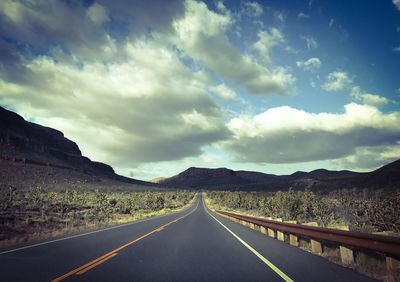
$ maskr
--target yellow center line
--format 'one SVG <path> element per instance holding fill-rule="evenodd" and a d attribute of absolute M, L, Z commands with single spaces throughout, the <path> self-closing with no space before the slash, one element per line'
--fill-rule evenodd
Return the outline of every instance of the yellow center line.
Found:
<path fill-rule="evenodd" d="M 247 248 L 263 262 L 286 282 L 294 282 L 294 280 L 292 279 L 267 259 L 256 250 L 247 243 L 232 231 L 227 227 L 220 221 L 209 212 L 204 203 L 204 198 L 203 200 L 203 205 L 208 214 L 230 233 L 240 242 Z"/>
<path fill-rule="evenodd" d="M 50 281 L 53 282 L 58 282 L 63 280 L 75 274 L 78 275 L 84 274 L 86 272 L 117 255 L 117 252 L 143 239 L 153 234 L 162 230 L 166 227 L 188 216 L 194 212 L 198 207 L 198 201 L 196 206 L 193 210 L 186 214 L 166 224 L 162 225 L 151 231 L 143 235 L 138 238 L 123 245 L 99 257 L 94 260 L 75 269 L 61 276 Z"/>
<path fill-rule="evenodd" d="M 81 275 L 85 273 L 95 267 L 110 259 L 118 254 L 119 253 L 114 253 L 97 262 L 84 269 L 83 269 L 76 273 L 77 275 Z"/>

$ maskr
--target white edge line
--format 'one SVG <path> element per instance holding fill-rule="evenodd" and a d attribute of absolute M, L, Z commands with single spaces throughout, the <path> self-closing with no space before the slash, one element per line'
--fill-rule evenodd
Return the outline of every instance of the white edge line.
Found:
<path fill-rule="evenodd" d="M 263 256 L 256 250 L 247 243 L 232 231 L 221 222 L 209 212 L 207 207 L 206 207 L 204 202 L 204 198 L 202 196 L 203 204 L 203 205 L 207 213 L 215 220 L 221 225 L 238 240 L 246 247 L 251 251 L 261 260 L 276 273 L 285 281 L 288 282 L 293 282 L 295 281 L 288 276 L 271 262 Z"/>
<path fill-rule="evenodd" d="M 190 208 L 193 204 L 192 205 L 185 209 L 180 211 L 176 211 L 168 214 L 152 217 L 145 219 L 138 220 L 133 222 L 123 224 L 102 229 L 100 229 L 84 233 L 61 238 L 43 242 L 35 244 L 25 246 L 13 249 L 0 252 L 0 256 L 1 255 L 18 251 L 22 250 L 36 247 L 61 241 L 67 240 L 79 237 L 88 235 L 105 231 L 118 228 L 124 227 L 129 225 L 133 225 L 139 223 L 155 219 L 161 218 L 178 213 Z"/>

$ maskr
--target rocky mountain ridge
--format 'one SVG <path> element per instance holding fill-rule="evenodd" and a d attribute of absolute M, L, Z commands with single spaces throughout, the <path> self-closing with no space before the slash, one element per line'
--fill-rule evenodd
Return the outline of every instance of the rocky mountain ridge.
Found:
<path fill-rule="evenodd" d="M 87 176 L 105 178 L 117 181 L 148 186 L 153 186 L 154 184 L 121 176 L 115 173 L 113 169 L 110 165 L 99 162 L 93 161 L 88 158 L 83 156 L 77 144 L 66 138 L 61 131 L 24 120 L 24 118 L 17 114 L 4 108 L 0 107 L 0 159 L 3 165 L 11 167 L 10 163 L 20 163 L 19 168 L 22 164 L 41 166 L 45 174 L 45 167 L 74 171 L 75 176 L 77 172 Z M 12 173 L 8 168 L 7 173 Z"/>
<path fill-rule="evenodd" d="M 361 173 L 344 170 L 340 171 L 334 171 L 323 169 L 319 169 L 309 172 L 298 171 L 290 175 L 277 175 L 251 171 L 236 171 L 225 168 L 219 168 L 213 169 L 192 167 L 170 178 L 166 178 L 158 183 L 166 186 L 196 189 L 225 190 L 271 191 L 286 190 L 290 188 L 299 190 L 308 189 L 321 190 L 326 191 L 345 188 L 350 189 L 354 188 L 361 189 L 367 188 L 376 189 L 388 189 L 395 190 L 400 189 L 400 159 L 374 171 L 365 173 Z"/>

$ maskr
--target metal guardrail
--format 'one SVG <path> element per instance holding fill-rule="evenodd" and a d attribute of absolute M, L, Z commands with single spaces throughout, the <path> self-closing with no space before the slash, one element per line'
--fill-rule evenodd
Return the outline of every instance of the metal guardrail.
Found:
<path fill-rule="evenodd" d="M 315 240 L 322 241 L 326 241 L 338 243 L 338 244 L 361 249 L 378 252 L 391 256 L 400 257 L 400 238 L 381 235 L 339 230 L 328 228 L 316 227 L 304 225 L 281 222 L 277 222 L 272 220 L 251 217 L 223 211 L 215 211 L 220 214 L 250 223 L 286 233 L 308 237 Z"/>

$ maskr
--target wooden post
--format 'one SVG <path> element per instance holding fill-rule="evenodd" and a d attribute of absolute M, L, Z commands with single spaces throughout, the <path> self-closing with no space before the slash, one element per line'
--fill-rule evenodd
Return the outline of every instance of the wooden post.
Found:
<path fill-rule="evenodd" d="M 350 249 L 344 246 L 340 246 L 339 248 L 340 250 L 340 254 L 341 262 L 346 265 L 353 264 L 354 264 L 354 258 L 353 251 Z"/>
<path fill-rule="evenodd" d="M 276 231 L 270 228 L 268 228 L 267 231 L 269 237 L 275 238 L 276 237 L 275 232 Z"/>
<path fill-rule="evenodd" d="M 291 234 L 289 234 L 289 244 L 293 246 L 298 246 L 299 244 L 297 235 Z M 292 220 L 288 221 L 284 221 L 284 223 L 297 224 L 297 221 L 295 220 Z"/>
<path fill-rule="evenodd" d="M 353 250 L 345 246 L 340 246 L 339 249 L 341 261 L 344 265 L 354 264 L 354 257 Z M 349 225 L 329 225 L 328 228 L 332 228 L 340 230 L 349 231 Z"/>
<path fill-rule="evenodd" d="M 299 243 L 297 235 L 291 234 L 289 236 L 289 241 L 290 245 L 295 246 L 299 246 Z"/>
<path fill-rule="evenodd" d="M 318 241 L 311 239 L 310 241 L 311 245 L 311 249 L 313 253 L 320 254 L 322 254 L 323 250 L 322 249 L 322 244 Z"/>
<path fill-rule="evenodd" d="M 311 251 L 316 254 L 322 254 L 323 251 L 321 242 L 317 241 L 313 239 L 310 239 Z M 307 222 L 309 223 L 305 223 L 302 225 L 318 227 L 318 222 Z"/>
<path fill-rule="evenodd" d="M 277 239 L 281 241 L 284 241 L 284 233 L 282 231 L 278 230 L 277 231 Z"/>

